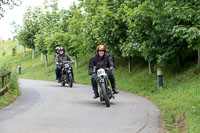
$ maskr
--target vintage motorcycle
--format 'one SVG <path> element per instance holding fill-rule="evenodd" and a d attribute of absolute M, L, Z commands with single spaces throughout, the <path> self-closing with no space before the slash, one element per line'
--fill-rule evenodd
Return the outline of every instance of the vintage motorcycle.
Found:
<path fill-rule="evenodd" d="M 61 73 L 61 85 L 64 86 L 65 86 L 66 82 L 69 86 L 70 87 L 74 86 L 73 85 L 72 71 L 70 65 L 68 64 L 72 62 L 68 61 L 64 61 L 64 62 L 60 64 L 62 68 Z"/>
<path fill-rule="evenodd" d="M 106 106 L 109 107 L 110 107 L 110 99 L 113 99 L 111 98 L 115 99 L 114 93 L 113 92 L 110 86 L 109 85 L 109 81 L 108 76 L 105 71 L 110 69 L 108 68 L 101 68 L 97 70 L 96 70 L 95 66 L 93 70 L 94 71 L 96 71 L 97 75 L 98 93 L 99 91 L 100 100 L 101 102 L 105 102 Z"/>

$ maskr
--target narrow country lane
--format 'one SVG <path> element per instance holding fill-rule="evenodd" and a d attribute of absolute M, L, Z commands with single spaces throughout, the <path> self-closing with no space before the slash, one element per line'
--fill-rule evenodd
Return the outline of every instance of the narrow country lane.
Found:
<path fill-rule="evenodd" d="M 21 94 L 17 100 L 11 105 L 0 110 L 0 133 L 160 133 L 162 130 L 160 123 L 160 112 L 158 108 L 151 102 L 145 98 L 137 95 L 121 91 L 119 95 L 116 95 L 116 99 L 111 101 L 111 106 L 112 107 L 108 108 L 97 99 L 94 100 L 92 92 L 91 87 L 86 85 L 81 85 L 75 84 L 73 88 L 65 87 L 61 87 L 59 83 L 54 82 L 24 79 L 20 79 Z"/>

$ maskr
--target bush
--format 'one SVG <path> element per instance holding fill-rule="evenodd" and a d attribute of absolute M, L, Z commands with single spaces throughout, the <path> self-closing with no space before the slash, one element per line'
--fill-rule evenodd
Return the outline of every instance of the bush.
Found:
<path fill-rule="evenodd" d="M 10 76 L 10 81 L 11 85 L 9 89 L 12 91 L 14 90 L 18 90 L 19 87 L 18 82 L 18 75 L 16 71 L 12 71 L 12 72 Z M 0 67 L 0 73 L 7 72 L 5 71 L 11 70 L 11 68 L 10 64 L 5 63 L 1 66 Z M 8 75 L 6 78 L 6 83 L 8 80 Z"/>
<path fill-rule="evenodd" d="M 12 48 L 12 56 L 15 56 L 16 54 L 16 47 Z"/>
<path fill-rule="evenodd" d="M 5 56 L 6 52 L 4 51 L 2 54 L 2 56 Z"/>
<path fill-rule="evenodd" d="M 19 95 L 20 94 L 18 80 L 18 76 L 16 71 L 12 71 L 11 75 L 10 76 L 10 82 L 11 84 L 8 90 L 7 94 L 0 96 L 0 109 L 5 106 L 6 106 L 14 101 Z M 4 65 L 0 66 L 0 71 L 2 72 L 6 72 L 8 69 L 9 71 L 11 66 L 7 64 L 2 64 Z M 6 78 L 6 84 L 8 81 L 8 75 Z M 0 85 L 2 83 L 1 81 Z"/>

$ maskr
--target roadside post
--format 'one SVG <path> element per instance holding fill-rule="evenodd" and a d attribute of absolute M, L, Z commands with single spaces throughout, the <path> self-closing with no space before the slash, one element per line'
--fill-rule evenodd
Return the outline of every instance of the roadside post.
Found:
<path fill-rule="evenodd" d="M 21 75 L 21 64 L 18 65 L 19 75 Z"/>
<path fill-rule="evenodd" d="M 163 87 L 163 72 L 162 68 L 158 68 L 157 70 L 158 84 L 158 89 L 160 89 L 160 87 Z"/>

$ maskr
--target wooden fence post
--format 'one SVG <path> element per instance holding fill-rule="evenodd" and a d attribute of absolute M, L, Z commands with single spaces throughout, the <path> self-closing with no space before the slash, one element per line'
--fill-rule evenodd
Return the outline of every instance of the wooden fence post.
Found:
<path fill-rule="evenodd" d="M 0 94 L 3 94 L 3 96 L 9 87 L 10 85 L 10 77 L 11 71 L 7 71 L 7 72 L 0 74 L 0 78 L 2 78 L 2 88 L 0 88 Z M 6 76 L 8 79 L 7 84 L 6 81 Z"/>

